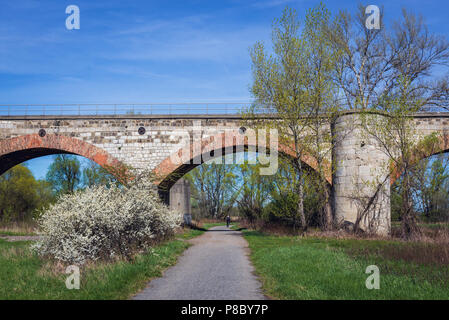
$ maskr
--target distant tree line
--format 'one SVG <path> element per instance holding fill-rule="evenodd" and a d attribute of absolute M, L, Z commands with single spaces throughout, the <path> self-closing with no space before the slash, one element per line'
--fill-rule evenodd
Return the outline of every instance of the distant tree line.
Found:
<path fill-rule="evenodd" d="M 64 154 L 54 156 L 53 161 L 49 167 L 45 179 L 36 179 L 29 168 L 23 164 L 18 165 L 12 168 L 0 176 L 0 222 L 23 222 L 29 221 L 42 209 L 47 207 L 56 201 L 59 195 L 69 193 L 73 193 L 75 190 L 84 188 L 92 185 L 117 183 L 115 179 L 107 170 L 92 162 L 87 166 L 83 168 L 80 161 L 76 156 Z"/>
<path fill-rule="evenodd" d="M 194 169 L 184 177 L 191 182 L 191 199 L 193 216 L 197 219 L 206 218 L 222 219 L 228 214 L 240 216 L 251 222 L 255 222 L 259 220 L 281 222 L 294 227 L 298 224 L 296 214 L 298 197 L 295 186 L 291 181 L 297 179 L 295 170 L 283 163 L 275 175 L 259 175 L 260 164 L 250 164 L 246 161 L 241 164 L 226 164 L 218 162 L 212 163 L 206 163 Z M 318 226 L 320 218 L 320 203 L 323 195 L 318 192 L 319 177 L 315 171 L 308 169 L 304 173 L 311 176 L 305 185 L 304 200 L 305 218 L 309 226 Z"/>

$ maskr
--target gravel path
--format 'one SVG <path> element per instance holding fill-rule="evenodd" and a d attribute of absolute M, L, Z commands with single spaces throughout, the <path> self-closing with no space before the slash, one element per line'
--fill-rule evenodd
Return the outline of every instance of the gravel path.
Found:
<path fill-rule="evenodd" d="M 163 277 L 152 280 L 147 287 L 133 298 L 139 300 L 243 300 L 255 300 L 266 299 L 260 290 L 260 283 L 253 274 L 253 270 L 248 257 L 247 243 L 240 232 L 232 231 L 224 226 L 215 227 L 200 236 L 189 241 L 194 245 L 185 251 L 176 265 L 170 268 L 164 273 Z"/>

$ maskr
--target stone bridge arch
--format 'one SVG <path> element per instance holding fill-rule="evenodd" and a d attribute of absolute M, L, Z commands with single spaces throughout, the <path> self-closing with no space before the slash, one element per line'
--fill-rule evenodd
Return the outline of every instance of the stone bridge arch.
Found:
<path fill-rule="evenodd" d="M 413 163 L 417 164 L 421 160 L 440 154 L 447 153 L 449 152 L 449 130 L 443 130 L 439 132 L 437 145 L 431 150 L 423 150 L 418 147 L 414 149 L 412 153 L 414 156 Z M 394 166 L 391 171 L 392 173 L 390 177 L 390 185 L 393 185 L 400 176 L 401 176 L 402 172 L 398 171 Z"/>
<path fill-rule="evenodd" d="M 257 152 L 259 151 L 258 145 L 247 139 L 239 139 L 235 137 L 239 134 L 237 130 L 233 134 L 228 135 L 223 132 L 201 140 L 201 148 L 194 148 L 193 143 L 189 143 L 183 146 L 159 163 L 153 170 L 156 177 L 160 195 L 167 204 L 169 201 L 169 190 L 182 176 L 203 163 L 203 159 L 204 155 L 211 154 L 210 159 L 223 156 L 226 154 L 235 153 L 251 148 Z M 305 165 L 313 170 L 317 171 L 317 162 L 315 158 L 309 154 L 304 154 L 300 159 Z M 279 143 L 276 151 L 283 156 L 294 157 L 293 146 L 289 146 Z M 330 187 L 332 183 L 331 164 L 326 160 L 325 165 L 326 178 Z M 184 155 L 188 155 L 189 162 L 173 162 L 173 155 L 180 159 Z M 269 153 L 274 151 L 267 146 L 266 148 Z M 194 162 L 193 159 L 201 159 L 201 161 Z M 214 153 L 220 149 L 221 152 Z M 219 147 L 215 148 L 216 143 Z"/>
<path fill-rule="evenodd" d="M 74 138 L 62 135 L 48 134 L 42 137 L 38 134 L 30 134 L 21 136 L 0 140 L 0 175 L 16 165 L 31 159 L 43 156 L 55 154 L 68 154 L 79 155 L 89 159 L 95 162 L 101 166 L 115 166 L 121 163 L 102 149 L 84 141 Z"/>

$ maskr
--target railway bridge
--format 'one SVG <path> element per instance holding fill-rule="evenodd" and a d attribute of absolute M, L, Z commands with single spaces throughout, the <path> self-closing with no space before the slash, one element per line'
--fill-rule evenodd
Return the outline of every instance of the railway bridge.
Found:
<path fill-rule="evenodd" d="M 37 157 L 60 153 L 74 154 L 88 158 L 102 166 L 113 166 L 122 163 L 138 169 L 149 169 L 157 174 L 160 192 L 164 199 L 169 203 L 169 190 L 182 175 L 203 162 L 230 152 L 235 153 L 245 149 L 260 151 L 261 142 L 269 151 L 274 162 L 277 152 L 289 153 L 288 148 L 271 139 L 269 145 L 248 136 L 252 129 L 246 127 L 241 116 L 236 114 L 155 114 L 117 113 L 100 115 L 96 114 L 29 114 L 23 115 L 0 113 L 0 174 L 20 163 Z M 329 169 L 327 178 L 334 191 L 334 205 L 336 217 L 341 221 L 355 222 L 360 213 L 360 209 L 355 199 L 361 193 L 369 196 L 370 190 L 366 191 L 360 186 L 374 181 L 388 159 L 376 141 L 364 138 L 355 124 L 359 115 L 352 113 L 345 113 L 338 118 L 332 130 L 335 130 L 336 142 L 332 153 L 335 166 L 333 172 Z M 448 151 L 449 113 L 421 113 L 414 116 L 418 134 L 425 135 L 434 132 L 440 132 L 441 146 L 439 152 Z M 375 209 L 366 216 L 361 224 L 380 234 L 387 234 L 390 230 L 390 184 L 384 184 L 383 194 Z M 301 160 L 314 169 L 314 159 L 306 156 Z M 266 166 L 274 166 L 272 162 Z"/>

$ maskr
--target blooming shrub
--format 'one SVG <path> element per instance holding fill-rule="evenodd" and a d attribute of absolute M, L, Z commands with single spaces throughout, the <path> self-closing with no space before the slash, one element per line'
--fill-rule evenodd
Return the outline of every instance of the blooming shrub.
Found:
<path fill-rule="evenodd" d="M 147 248 L 157 242 L 172 236 L 176 227 L 180 225 L 182 219 L 180 215 L 168 209 L 165 205 L 161 203 L 153 187 L 148 182 L 136 181 L 132 185 L 121 188 L 114 185 L 110 187 L 102 186 L 94 186 L 69 194 L 61 196 L 59 200 L 41 215 L 38 220 L 43 238 L 32 246 L 40 255 L 49 256 L 61 261 L 76 264 L 83 264 L 87 261 L 101 259 L 106 260 L 116 257 L 130 258 L 133 253 Z"/>

